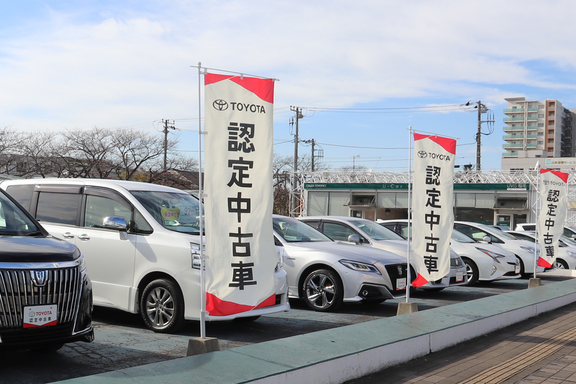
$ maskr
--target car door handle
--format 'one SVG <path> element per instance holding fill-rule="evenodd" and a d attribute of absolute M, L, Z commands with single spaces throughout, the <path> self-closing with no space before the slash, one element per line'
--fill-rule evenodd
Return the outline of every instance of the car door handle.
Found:
<path fill-rule="evenodd" d="M 63 233 L 62 236 L 63 237 L 67 239 L 69 239 L 74 238 L 74 234 L 70 232 L 65 232 L 67 233 Z"/>
<path fill-rule="evenodd" d="M 86 234 L 81 234 L 83 235 L 79 235 L 78 238 L 78 239 L 83 240 L 90 240 L 90 237 Z"/>

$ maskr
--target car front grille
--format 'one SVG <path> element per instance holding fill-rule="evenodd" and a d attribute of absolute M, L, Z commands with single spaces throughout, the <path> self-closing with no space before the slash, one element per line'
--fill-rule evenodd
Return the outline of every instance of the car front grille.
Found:
<path fill-rule="evenodd" d="M 407 268 L 406 264 L 387 264 L 389 265 L 385 265 L 386 271 L 387 271 L 391 281 L 393 288 L 394 291 L 398 290 L 397 285 L 396 287 L 397 281 L 397 279 L 401 278 L 405 278 L 406 280 L 407 274 Z"/>
<path fill-rule="evenodd" d="M 0 329 L 23 327 L 23 311 L 25 306 L 48 305 L 57 305 L 57 324 L 73 323 L 77 311 L 81 295 L 82 283 L 82 275 L 77 267 L 70 268 L 50 269 L 10 269 L 0 270 Z"/>

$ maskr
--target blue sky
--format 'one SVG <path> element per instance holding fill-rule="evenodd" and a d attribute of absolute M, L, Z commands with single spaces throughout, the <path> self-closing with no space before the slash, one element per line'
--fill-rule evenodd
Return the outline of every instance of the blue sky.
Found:
<path fill-rule="evenodd" d="M 458 138 L 456 164 L 475 164 L 477 113 L 454 108 L 421 108 L 439 105 L 458 105 L 481 100 L 494 114 L 493 134 L 482 136 L 482 170 L 501 169 L 504 97 L 522 96 L 534 100 L 557 99 L 568 109 L 576 108 L 576 31 L 573 26 L 576 10 L 571 0 L 451 1 L 299 1 L 123 1 L 0 1 L 0 125 L 23 131 L 61 131 L 67 129 L 130 127 L 160 134 L 162 119 L 174 120 L 180 140 L 179 150 L 196 157 L 198 134 L 198 65 L 276 78 L 275 95 L 275 154 L 293 155 L 290 105 L 303 107 L 304 115 L 299 124 L 300 139 L 314 139 L 324 151 L 324 163 L 334 168 L 359 164 L 375 171 L 405 171 L 408 167 L 408 128 Z M 390 108 L 377 113 L 325 110 L 317 108 Z M 310 154 L 310 147 L 301 143 L 299 154 Z"/>

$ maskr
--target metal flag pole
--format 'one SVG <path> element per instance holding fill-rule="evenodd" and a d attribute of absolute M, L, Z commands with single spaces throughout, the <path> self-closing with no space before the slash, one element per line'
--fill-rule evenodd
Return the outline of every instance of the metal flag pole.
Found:
<path fill-rule="evenodd" d="M 537 179 L 537 188 L 536 211 L 536 215 L 535 238 L 534 261 L 534 277 L 536 280 L 537 271 L 537 267 L 538 249 L 540 246 L 539 241 L 538 224 L 539 220 L 541 199 L 540 192 L 540 166 L 538 161 L 536 165 Z"/>
<path fill-rule="evenodd" d="M 201 75 L 202 77 L 201 61 L 198 64 L 198 131 L 198 148 L 199 170 L 199 220 L 200 242 L 200 253 L 201 283 L 200 314 L 200 335 L 201 339 L 206 339 L 206 333 L 205 321 L 206 315 L 206 289 L 205 282 L 206 278 L 205 273 L 204 237 L 203 218 L 203 194 L 202 171 L 202 133 L 203 135 L 201 120 L 201 109 L 202 105 L 201 100 Z"/>
<path fill-rule="evenodd" d="M 410 298 L 411 278 L 410 256 L 411 236 L 411 192 L 412 170 L 412 150 L 411 146 L 413 130 L 412 132 L 412 126 L 409 126 L 409 157 L 408 180 L 408 214 L 407 237 L 407 282 L 406 303 L 408 303 Z"/>

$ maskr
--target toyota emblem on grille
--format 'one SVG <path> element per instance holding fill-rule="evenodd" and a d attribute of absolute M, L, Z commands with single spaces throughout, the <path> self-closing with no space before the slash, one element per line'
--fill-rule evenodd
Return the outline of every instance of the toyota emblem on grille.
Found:
<path fill-rule="evenodd" d="M 35 286 L 41 287 L 45 286 L 48 280 L 48 272 L 45 270 L 33 270 L 35 271 L 30 271 L 32 280 Z"/>
<path fill-rule="evenodd" d="M 397 270 L 399 275 L 402 275 L 403 274 L 403 270 L 402 266 L 397 266 Z"/>

